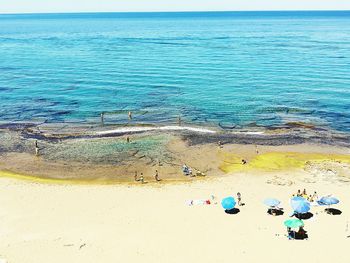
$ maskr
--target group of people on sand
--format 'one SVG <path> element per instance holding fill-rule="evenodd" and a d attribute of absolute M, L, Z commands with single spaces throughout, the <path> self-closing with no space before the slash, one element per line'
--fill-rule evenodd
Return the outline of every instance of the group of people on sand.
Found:
<path fill-rule="evenodd" d="M 294 193 L 292 196 L 294 197 L 296 196 L 305 198 L 307 201 L 312 202 L 316 202 L 318 200 L 318 196 L 316 191 L 311 195 L 310 193 L 308 196 L 306 189 L 305 189 L 301 192 L 300 188 L 295 195 Z"/>
<path fill-rule="evenodd" d="M 145 183 L 144 178 L 143 172 L 142 174 L 141 172 L 139 177 L 138 178 L 138 173 L 139 172 L 135 171 L 134 178 L 135 181 L 138 181 L 142 183 Z M 157 182 L 161 181 L 160 177 L 159 179 L 159 173 L 157 169 L 155 172 L 155 173 L 154 177 Z"/>
<path fill-rule="evenodd" d="M 193 173 L 193 172 L 192 168 L 191 168 L 185 164 L 182 167 L 182 171 L 185 176 L 191 176 L 189 177 L 200 176 L 205 176 L 205 173 L 198 170 L 196 170 L 196 173 Z"/>

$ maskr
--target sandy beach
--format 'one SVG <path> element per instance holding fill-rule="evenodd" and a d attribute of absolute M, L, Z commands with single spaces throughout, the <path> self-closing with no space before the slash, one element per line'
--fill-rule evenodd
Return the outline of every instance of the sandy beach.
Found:
<path fill-rule="evenodd" d="M 348 262 L 347 248 L 350 241 L 350 232 L 348 228 L 350 208 L 347 204 L 349 183 L 333 182 L 326 178 L 313 183 L 307 183 L 308 175 L 304 173 L 295 174 L 278 173 L 278 175 L 268 174 L 237 174 L 198 182 L 161 185 L 86 185 L 52 184 L 23 181 L 17 179 L 1 178 L 0 212 L 0 257 L 11 263 L 28 262 L 114 262 L 118 261 L 137 262 L 152 262 L 156 259 L 161 262 L 242 262 L 294 262 L 300 260 L 311 262 Z M 323 212 L 324 207 L 312 208 L 313 217 L 304 221 L 309 235 L 308 240 L 288 240 L 283 222 L 291 211 L 289 204 L 289 199 L 292 193 L 305 188 L 310 192 L 317 190 L 320 195 L 333 193 L 342 201 L 334 207 L 342 211 L 341 215 L 329 215 Z M 227 196 L 236 195 L 237 191 L 241 192 L 245 206 L 239 207 L 240 212 L 234 215 L 226 214 L 219 204 L 189 206 L 185 203 L 191 199 L 207 199 L 214 194 L 218 201 Z M 268 197 L 274 197 L 280 199 L 285 210 L 285 215 L 274 217 L 266 213 L 267 207 L 261 202 Z"/>
<path fill-rule="evenodd" d="M 300 143 L 296 139 L 289 144 L 278 137 L 266 135 L 239 140 L 226 134 L 212 135 L 161 133 L 132 134 L 130 143 L 125 141 L 125 136 L 48 139 L 39 138 L 40 156 L 33 154 L 34 139 L 17 132 L 3 131 L 2 136 L 9 139 L 1 141 L 0 168 L 0 258 L 10 263 L 63 262 L 153 262 L 155 258 L 161 262 L 279 262 L 294 262 L 299 259 L 309 262 L 348 262 L 346 248 L 350 243 L 348 193 L 350 182 L 350 161 L 349 148 L 341 144 Z M 320 196 L 332 194 L 340 199 L 340 203 L 333 207 L 341 211 L 340 215 L 325 214 L 325 207 L 311 207 L 312 217 L 304 221 L 308 240 L 288 240 L 286 228 L 283 223 L 291 215 L 290 198 L 299 190 L 306 189 L 309 195 L 316 191 Z M 227 196 L 236 197 L 237 191 L 242 194 L 244 206 L 238 206 L 239 212 L 235 214 L 227 214 L 221 206 L 220 201 Z M 270 197 L 280 199 L 285 214 L 279 216 L 270 216 L 262 200 Z M 192 177 L 182 175 L 181 166 L 185 163 L 195 170 L 203 171 L 207 175 Z M 215 200 L 209 205 L 188 205 L 189 201 L 208 200 L 215 195 Z M 134 182 L 134 170 L 144 173 L 146 183 Z M 156 183 L 154 175 L 158 169 L 161 181 Z M 242 164 L 243 158 L 248 163 Z"/>
<path fill-rule="evenodd" d="M 334 1 L 279 1 L 201 1 L 143 1 L 93 0 L 57 1 L 11 0 L 0 4 L 0 263 L 117 263 L 121 262 L 212 263 L 298 262 L 313 263 L 350 263 L 347 249 L 350 244 L 350 76 L 350 14 L 344 0 Z"/>

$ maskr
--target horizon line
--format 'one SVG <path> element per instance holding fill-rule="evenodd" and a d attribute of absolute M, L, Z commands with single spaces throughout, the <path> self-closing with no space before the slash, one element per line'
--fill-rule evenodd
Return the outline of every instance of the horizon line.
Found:
<path fill-rule="evenodd" d="M 97 14 L 101 13 L 101 14 L 124 13 L 136 13 L 134 14 L 141 13 L 219 13 L 219 12 L 223 13 L 238 12 L 236 13 L 243 12 L 262 12 L 260 13 L 267 12 L 350 12 L 350 9 L 291 9 L 287 10 L 288 9 L 284 10 L 200 10 L 202 11 L 197 10 L 191 11 L 192 10 L 166 11 L 89 11 L 55 12 L 28 12 L 18 13 L 14 12 L 4 13 L 0 13 L 0 15 L 43 15 L 47 14 L 48 15 L 53 14 L 57 15 L 62 14 Z"/>

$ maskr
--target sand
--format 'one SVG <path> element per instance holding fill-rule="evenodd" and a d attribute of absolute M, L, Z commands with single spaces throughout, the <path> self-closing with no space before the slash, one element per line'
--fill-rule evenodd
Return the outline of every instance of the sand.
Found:
<path fill-rule="evenodd" d="M 289 262 L 300 260 L 307 262 L 349 262 L 347 250 L 350 244 L 350 201 L 349 197 L 350 177 L 350 150 L 345 144 L 334 144 L 300 143 L 296 139 L 284 141 L 285 137 L 258 137 L 256 143 L 247 142 L 244 134 L 238 145 L 233 135 L 215 135 L 157 134 L 146 134 L 132 135 L 130 144 L 126 142 L 124 137 L 46 139 L 40 138 L 41 156 L 33 155 L 33 138 L 29 138 L 21 132 L 3 132 L 0 149 L 0 263 L 72 262 L 76 263 L 105 262 Z M 284 222 L 291 212 L 289 201 L 292 194 L 305 188 L 310 194 L 317 190 L 319 196 L 333 194 L 342 201 L 336 207 L 343 213 L 334 216 L 326 214 L 323 207 L 312 207 L 313 216 L 304 223 L 309 236 L 308 240 L 287 240 Z M 244 205 L 237 214 L 226 214 L 219 202 L 226 196 L 236 196 L 238 191 L 242 194 Z M 261 202 L 271 197 L 281 200 L 286 214 L 275 217 L 267 214 L 267 207 Z M 187 177 L 182 175 L 181 167 L 184 163 L 208 174 L 204 177 Z M 216 197 L 217 204 L 188 206 L 188 200 L 209 199 L 212 194 Z M 143 184 L 134 181 L 134 171 L 143 172 L 147 183 Z M 155 170 L 159 171 L 161 182 L 154 181 Z M 218 138 L 224 142 L 223 147 L 218 145 Z M 248 161 L 242 166 L 241 159 Z"/>
<path fill-rule="evenodd" d="M 19 179 L 4 177 L 0 178 L 0 258 L 6 259 L 8 263 L 71 262 L 156 262 L 293 262 L 300 260 L 307 262 L 349 262 L 347 250 L 350 244 L 350 232 L 348 226 L 350 220 L 349 191 L 349 184 L 345 182 L 331 181 L 326 177 L 314 183 L 306 183 L 309 174 L 302 172 L 296 173 L 280 172 L 256 174 L 248 173 L 237 173 L 220 177 L 186 183 L 137 185 L 131 184 L 107 185 L 79 185 L 24 181 Z M 290 212 L 289 201 L 290 195 L 298 189 L 305 188 L 310 192 L 317 190 L 319 195 L 333 193 L 342 201 L 334 207 L 342 211 L 342 215 L 332 216 L 324 213 L 322 208 L 312 208 L 313 217 L 305 221 L 305 228 L 310 236 L 308 240 L 289 240 L 285 237 L 286 231 L 283 222 Z M 225 196 L 235 195 L 237 191 L 241 192 L 245 206 L 239 207 L 240 212 L 234 215 L 226 214 L 219 204 L 187 206 L 186 201 L 190 199 L 205 199 L 215 194 L 219 202 Z M 275 217 L 268 215 L 262 201 L 269 196 L 281 199 L 286 214 Z"/>

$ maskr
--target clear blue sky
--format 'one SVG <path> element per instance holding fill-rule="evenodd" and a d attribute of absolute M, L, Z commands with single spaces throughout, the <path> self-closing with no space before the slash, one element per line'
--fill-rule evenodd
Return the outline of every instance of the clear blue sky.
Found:
<path fill-rule="evenodd" d="M 247 10 L 350 10 L 350 0 L 2 0 L 0 6 L 0 13 L 31 13 L 54 12 L 102 12 L 149 11 L 224 11 Z"/>

